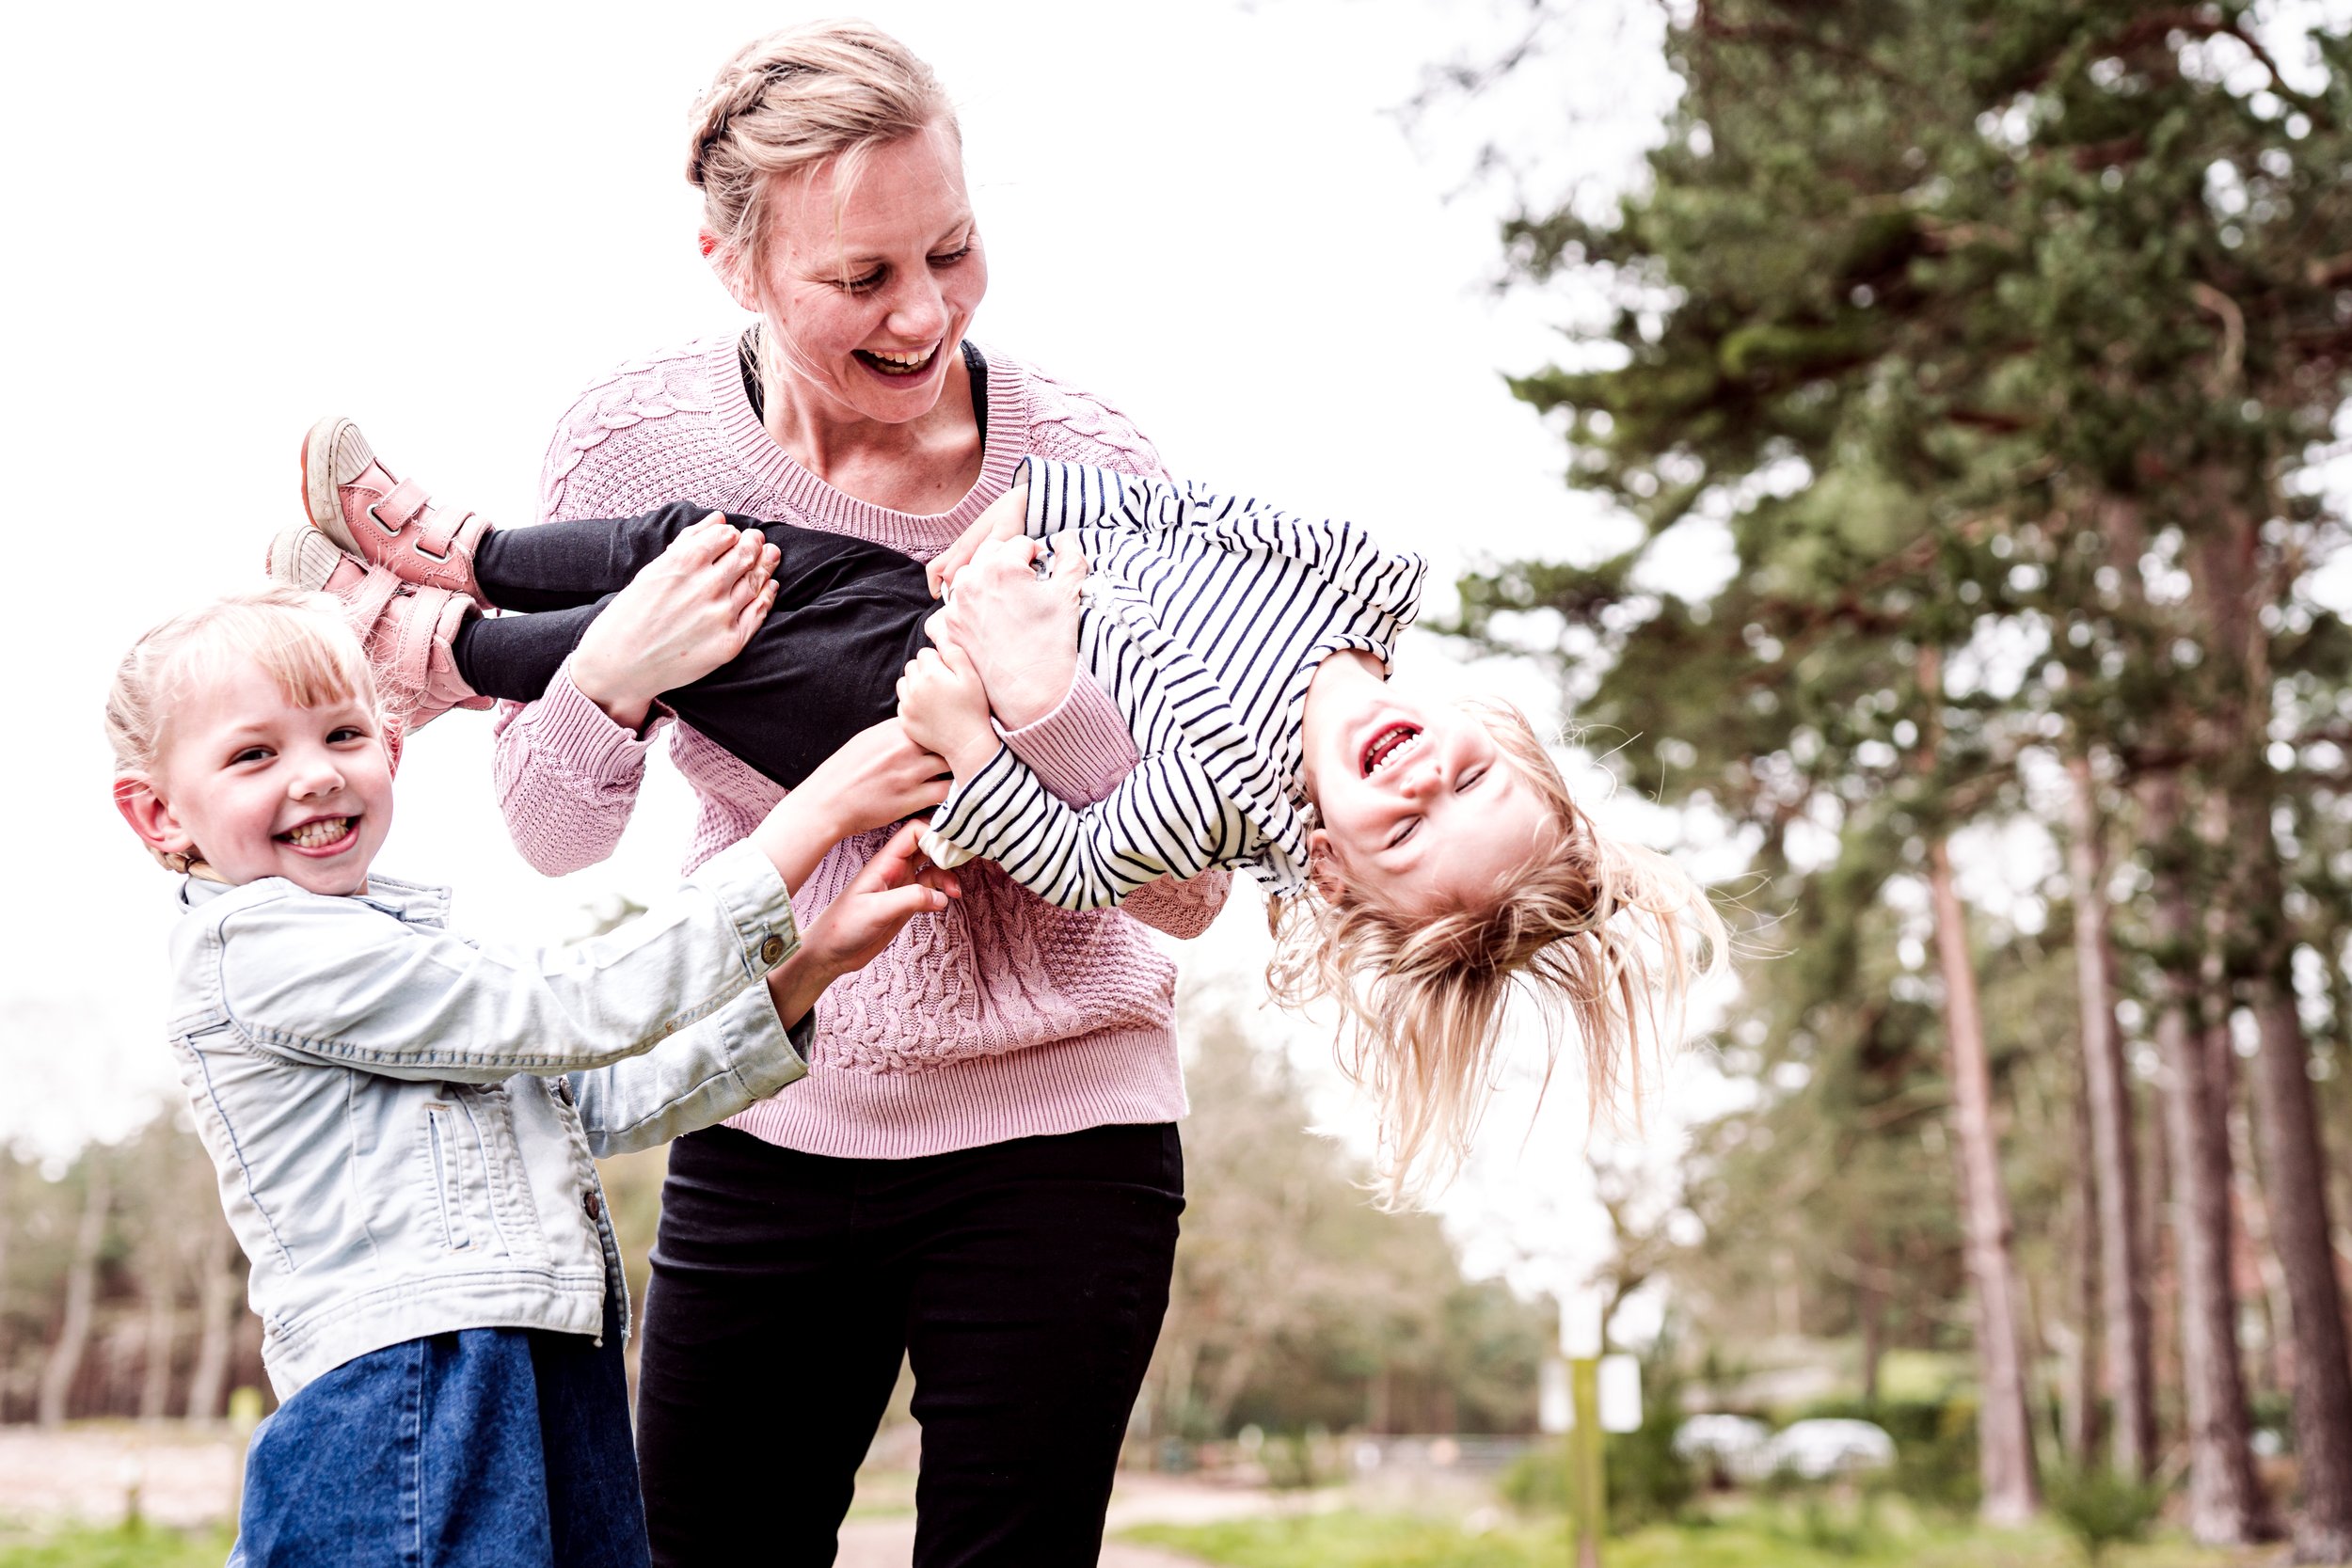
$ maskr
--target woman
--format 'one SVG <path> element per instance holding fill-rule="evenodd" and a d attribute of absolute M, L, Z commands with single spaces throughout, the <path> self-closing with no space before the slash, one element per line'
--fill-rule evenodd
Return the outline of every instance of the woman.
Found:
<path fill-rule="evenodd" d="M 810 1078 L 729 1123 L 674 1145 L 645 1318 L 638 1434 L 655 1560 L 828 1562 L 860 1463 L 906 1354 L 923 1430 L 916 1561 L 1043 1564 L 1094 1561 L 1119 1445 L 1164 1311 L 1182 1193 L 1171 968 L 1135 922 L 1195 935 L 1223 902 L 1224 876 L 1143 889 L 1120 912 L 1063 913 L 984 867 L 966 869 L 960 907 L 912 922 L 891 951 L 820 1004 Z M 925 560 L 955 542 L 1030 452 L 1156 475 L 1153 450 L 1117 411 L 963 338 L 987 284 L 951 112 L 931 72 L 893 40 L 859 23 L 796 27 L 748 46 L 723 68 L 696 112 L 688 176 L 704 193 L 703 250 L 731 295 L 760 320 L 742 337 L 632 363 L 587 392 L 557 429 L 544 474 L 543 517 L 613 516 L 680 499 L 851 534 Z M 628 595 L 583 640 L 551 694 L 502 720 L 495 767 L 510 830 L 534 865 L 555 874 L 604 858 L 627 823 L 658 714 L 665 605 L 659 594 Z M 1043 626 L 980 654 L 1012 748 L 1067 800 L 1097 800 L 1136 763 L 1132 740 L 1101 688 L 1074 676 L 1072 633 Z M 774 785 L 702 737 L 673 725 L 670 754 L 701 797 L 690 867 L 745 833 L 777 799 Z M 882 841 L 871 834 L 840 845 L 802 894 L 804 916 L 830 900 Z"/>

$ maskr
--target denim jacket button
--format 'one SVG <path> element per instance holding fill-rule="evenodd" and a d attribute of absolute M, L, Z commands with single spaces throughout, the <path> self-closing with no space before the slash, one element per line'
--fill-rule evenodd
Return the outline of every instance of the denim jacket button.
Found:
<path fill-rule="evenodd" d="M 602 1205 L 596 1193 L 592 1190 L 583 1194 L 582 1198 L 584 1211 L 592 1220 L 600 1220 Z"/>
<path fill-rule="evenodd" d="M 758 950 L 761 960 L 771 967 L 780 962 L 785 955 L 786 942 L 780 935 L 771 934 L 763 942 Z"/>

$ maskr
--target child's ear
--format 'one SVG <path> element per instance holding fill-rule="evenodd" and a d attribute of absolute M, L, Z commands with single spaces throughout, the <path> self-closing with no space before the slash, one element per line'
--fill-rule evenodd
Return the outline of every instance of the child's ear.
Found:
<path fill-rule="evenodd" d="M 1343 886 L 1337 868 L 1335 847 L 1329 834 L 1324 829 L 1311 830 L 1308 838 L 1311 878 L 1319 893 L 1328 901 L 1338 901 Z"/>
<path fill-rule="evenodd" d="M 167 801 L 155 789 L 151 780 L 137 775 L 124 775 L 114 780 L 112 798 L 126 822 L 153 853 L 159 856 L 191 854 L 197 847 Z"/>

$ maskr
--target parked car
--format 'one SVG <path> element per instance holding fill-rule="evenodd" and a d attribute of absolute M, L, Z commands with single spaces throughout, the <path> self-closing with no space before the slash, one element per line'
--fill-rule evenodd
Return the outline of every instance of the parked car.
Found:
<path fill-rule="evenodd" d="M 1756 1461 L 1771 1438 L 1767 1424 L 1748 1417 L 1724 1413 L 1707 1413 L 1689 1417 L 1677 1427 L 1673 1442 L 1674 1452 L 1699 1471 L 1708 1484 L 1722 1488 L 1756 1473 Z"/>
<path fill-rule="evenodd" d="M 1758 1474 L 1787 1473 L 1806 1481 L 1819 1481 L 1893 1465 L 1896 1457 L 1895 1442 L 1886 1431 L 1871 1422 L 1850 1418 L 1813 1418 L 1797 1421 L 1771 1437 L 1756 1457 Z"/>

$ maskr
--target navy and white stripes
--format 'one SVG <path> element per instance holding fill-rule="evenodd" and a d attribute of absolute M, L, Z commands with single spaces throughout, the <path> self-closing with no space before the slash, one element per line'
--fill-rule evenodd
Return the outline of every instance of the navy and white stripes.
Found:
<path fill-rule="evenodd" d="M 1351 647 L 1388 660 L 1397 635 L 1414 615 L 1427 566 L 1419 556 L 1384 550 L 1350 523 L 1296 517 L 1258 502 L 1093 467 L 1027 459 L 1028 532 L 1081 549 L 1090 564 L 1079 633 L 1079 658 L 1123 711 L 1143 761 L 1111 796 L 1080 810 L 1060 803 L 1007 748 L 975 777 L 961 780 L 931 821 L 939 837 L 1000 863 L 1014 879 L 1065 909 L 1106 906 L 1161 875 L 1188 878 L 1216 865 L 1246 864 L 1278 891 L 1296 888 L 1307 874 L 1306 832 L 1295 793 L 1302 756 L 1300 717 L 1307 687 L 1324 656 Z"/>

